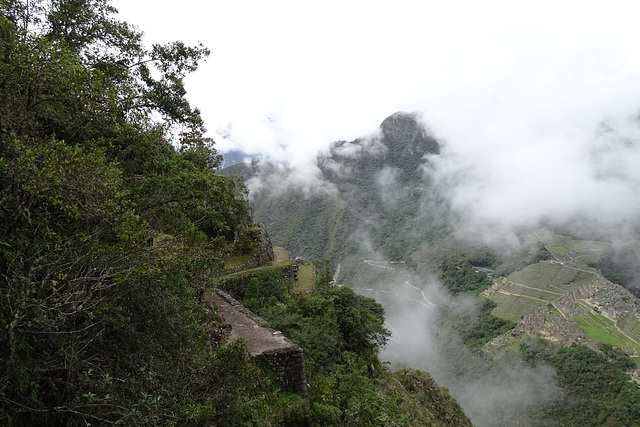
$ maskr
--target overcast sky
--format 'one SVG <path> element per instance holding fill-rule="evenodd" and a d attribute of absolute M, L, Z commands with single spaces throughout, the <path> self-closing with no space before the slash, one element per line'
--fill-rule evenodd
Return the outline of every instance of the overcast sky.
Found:
<path fill-rule="evenodd" d="M 381 120 L 396 111 L 418 111 L 432 131 L 446 143 L 446 161 L 438 166 L 453 181 L 462 174 L 469 178 L 452 196 L 461 210 L 470 203 L 477 207 L 473 214 L 490 222 L 504 198 L 518 198 L 526 188 L 527 198 L 516 201 L 510 215 L 539 218 L 552 210 L 568 214 L 615 200 L 614 212 L 640 209 L 636 188 L 640 182 L 640 159 L 637 130 L 630 118 L 640 110 L 640 26 L 637 21 L 640 5 L 635 1 L 402 1 L 211 1 L 117 0 L 120 16 L 145 32 L 148 43 L 181 40 L 191 44 L 202 41 L 213 53 L 199 71 L 188 79 L 188 97 L 200 109 L 220 152 L 235 148 L 301 164 L 337 139 L 350 140 L 375 132 Z M 616 130 L 606 134 L 602 122 Z M 495 190 L 491 196 L 482 192 L 489 188 Z"/>
<path fill-rule="evenodd" d="M 310 150 L 337 139 L 352 139 L 373 131 L 387 115 L 399 110 L 426 112 L 429 125 L 437 132 L 440 121 L 453 120 L 462 128 L 503 123 L 518 115 L 528 115 L 533 127 L 557 115 L 576 123 L 638 107 L 640 76 L 640 25 L 636 24 L 640 5 L 633 1 L 539 1 L 535 2 L 493 1 L 316 1 L 211 1 L 117 0 L 120 16 L 145 32 L 148 43 L 182 40 L 190 44 L 201 41 L 213 51 L 207 63 L 188 81 L 189 98 L 200 107 L 211 132 L 229 132 L 233 141 L 245 150 L 277 153 L 277 149 Z"/>

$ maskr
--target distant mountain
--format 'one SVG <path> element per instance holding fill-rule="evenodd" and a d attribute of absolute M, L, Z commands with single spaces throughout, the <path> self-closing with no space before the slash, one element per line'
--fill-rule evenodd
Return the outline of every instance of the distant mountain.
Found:
<path fill-rule="evenodd" d="M 325 188 L 336 189 L 330 194 L 304 195 L 301 190 L 293 188 L 280 196 L 261 191 L 252 197 L 255 218 L 266 223 L 275 244 L 290 249 L 294 254 L 309 259 L 334 259 L 348 266 L 349 259 L 367 249 L 367 256 L 376 256 L 394 260 L 409 260 L 425 241 L 448 233 L 442 218 L 449 209 L 435 194 L 430 183 L 430 157 L 440 154 L 440 144 L 422 125 L 415 114 L 400 112 L 392 115 L 381 122 L 379 134 L 350 141 L 338 141 L 332 144 L 328 154 L 319 156 L 317 162 Z M 224 169 L 222 173 L 239 175 L 247 180 L 266 173 L 255 165 L 237 164 Z"/>
<path fill-rule="evenodd" d="M 284 247 L 308 260 L 331 259 L 335 280 L 379 301 L 385 307 L 387 324 L 394 336 L 384 356 L 391 362 L 427 370 L 456 397 L 475 425 L 565 425 L 567 419 L 583 412 L 556 400 L 556 381 L 546 367 L 533 367 L 507 361 L 519 357 L 513 350 L 538 346 L 530 337 L 541 337 L 563 346 L 579 343 L 575 358 L 610 351 L 611 344 L 616 346 L 617 377 L 622 385 L 630 380 L 621 369 L 633 364 L 628 357 L 640 355 L 640 304 L 628 291 L 606 280 L 605 276 L 637 285 L 640 243 L 617 249 L 602 241 L 588 241 L 565 230 L 550 234 L 524 230 L 519 233 L 523 250 L 504 256 L 478 243 L 462 242 L 455 234 L 456 215 L 450 206 L 447 190 L 436 178 L 435 165 L 442 146 L 413 113 L 396 113 L 385 119 L 375 135 L 333 143 L 328 152 L 317 157 L 321 192 L 310 193 L 293 186 L 284 191 L 277 185 L 287 181 L 286 170 L 275 166 L 241 163 L 225 169 L 221 172 L 242 176 L 246 181 L 260 180 L 252 197 L 254 220 L 265 222 L 275 245 Z M 568 367 L 558 366 L 558 378 L 574 377 L 596 389 L 604 387 L 585 375 L 567 371 Z M 635 395 L 624 396 L 618 403 L 600 399 L 602 414 L 614 407 L 627 407 L 637 401 Z M 554 348 L 539 354 L 549 358 L 566 350 Z M 578 392 L 563 384 L 574 401 L 582 399 Z M 545 406 L 553 400 L 557 413 L 546 412 Z M 468 393 L 471 384 L 484 393 Z M 580 353 L 587 345 L 597 352 Z M 505 393 L 501 390 L 519 390 L 523 392 Z"/>
<path fill-rule="evenodd" d="M 233 150 L 228 152 L 221 152 L 223 159 L 223 163 L 222 168 L 226 168 L 236 164 L 244 162 L 248 160 L 253 160 L 252 156 L 249 155 L 239 150 Z"/>

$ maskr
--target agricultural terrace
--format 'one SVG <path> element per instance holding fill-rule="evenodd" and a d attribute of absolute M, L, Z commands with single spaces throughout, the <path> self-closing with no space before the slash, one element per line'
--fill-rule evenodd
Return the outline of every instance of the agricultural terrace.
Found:
<path fill-rule="evenodd" d="M 298 277 L 293 290 L 294 293 L 301 293 L 308 292 L 314 289 L 316 281 L 316 275 L 315 266 L 311 264 L 300 264 L 299 266 Z"/>
<path fill-rule="evenodd" d="M 639 343 L 640 343 L 640 322 L 636 316 L 632 312 L 623 318 L 618 321 L 617 326 L 623 332 L 632 339 Z"/>
<path fill-rule="evenodd" d="M 569 262 L 585 265 L 589 263 L 598 261 L 608 250 L 611 246 L 608 242 L 585 240 L 577 240 L 570 237 L 553 233 L 549 233 L 541 237 L 541 239 L 546 248 L 551 252 L 558 261 Z"/>
<path fill-rule="evenodd" d="M 522 316 L 530 314 L 541 306 L 551 303 L 566 294 L 594 280 L 596 275 L 590 272 L 570 267 L 557 263 L 542 261 L 511 274 L 498 285 L 484 294 L 499 305 L 491 312 L 496 316 L 516 322 L 520 320 Z"/>
<path fill-rule="evenodd" d="M 591 339 L 595 341 L 620 347 L 630 354 L 638 354 L 640 350 L 640 346 L 638 343 L 640 336 L 640 325 L 635 317 L 635 323 L 626 318 L 628 326 L 631 326 L 629 333 L 625 334 L 617 327 L 614 321 L 595 311 L 586 303 L 579 301 L 575 305 L 581 312 L 577 315 L 573 316 L 573 319 L 578 322 L 581 328 L 585 330 Z"/>

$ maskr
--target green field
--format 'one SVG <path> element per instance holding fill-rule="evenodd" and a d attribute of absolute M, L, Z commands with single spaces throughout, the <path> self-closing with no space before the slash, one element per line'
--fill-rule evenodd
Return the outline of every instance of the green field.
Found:
<path fill-rule="evenodd" d="M 626 334 L 635 341 L 640 342 L 640 320 L 633 314 L 629 313 L 627 316 L 620 320 L 618 322 L 617 326 Z"/>
<path fill-rule="evenodd" d="M 494 315 L 516 322 L 520 320 L 522 316 L 530 314 L 538 308 L 554 301 L 566 294 L 590 282 L 595 279 L 595 274 L 565 266 L 561 264 L 542 261 L 527 267 L 508 276 L 508 282 L 502 286 L 501 291 L 488 297 L 499 305 L 492 311 Z"/>
<path fill-rule="evenodd" d="M 546 247 L 554 256 L 557 260 L 564 261 L 570 261 L 579 264 L 586 264 L 597 261 L 610 249 L 610 244 L 606 242 L 587 240 L 577 240 L 570 237 L 552 233 L 548 233 L 541 238 Z"/>
<path fill-rule="evenodd" d="M 552 253 L 556 254 L 560 253 L 569 252 L 569 250 L 567 247 L 563 246 L 550 246 L 549 249 Z"/>
<path fill-rule="evenodd" d="M 582 329 L 586 331 L 590 338 L 595 341 L 620 347 L 624 349 L 628 352 L 638 352 L 640 348 L 639 344 L 618 330 L 614 322 L 610 319 L 600 314 L 594 312 L 589 306 L 582 302 L 577 302 L 576 307 L 580 309 L 581 314 L 574 316 L 574 320 L 576 320 Z"/>
<path fill-rule="evenodd" d="M 311 291 L 315 286 L 316 275 L 315 272 L 315 267 L 312 265 L 299 265 L 298 279 L 295 284 L 293 292 L 296 293 L 301 293 Z"/>
<path fill-rule="evenodd" d="M 517 322 L 522 318 L 522 316 L 530 314 L 543 305 L 547 304 L 548 302 L 521 296 L 506 295 L 506 294 L 497 293 L 489 297 L 499 305 L 492 311 L 492 314 L 498 317 Z"/>
<path fill-rule="evenodd" d="M 585 260 L 599 259 L 608 249 L 610 244 L 602 242 L 574 240 L 568 237 L 553 234 L 546 237 L 545 245 L 559 262 L 542 261 L 510 274 L 502 283 L 498 291 L 486 296 L 498 304 L 492 313 L 496 316 L 516 322 L 520 321 L 522 317 L 530 314 L 543 306 L 551 307 L 550 316 L 562 316 L 560 312 L 551 306 L 551 303 L 598 278 L 597 271 L 585 266 Z M 616 323 L 593 307 L 578 299 L 574 304 L 575 309 L 563 310 L 565 316 L 571 316 L 592 340 L 620 347 L 632 355 L 640 353 L 640 320 L 633 314 L 629 314 Z"/>
<path fill-rule="evenodd" d="M 529 266 L 508 276 L 510 282 L 525 286 L 529 288 L 541 290 L 558 296 L 554 298 L 550 296 L 549 301 L 553 301 L 558 297 L 590 282 L 595 279 L 595 275 L 589 272 L 572 268 L 557 263 L 545 262 L 543 261 Z"/>

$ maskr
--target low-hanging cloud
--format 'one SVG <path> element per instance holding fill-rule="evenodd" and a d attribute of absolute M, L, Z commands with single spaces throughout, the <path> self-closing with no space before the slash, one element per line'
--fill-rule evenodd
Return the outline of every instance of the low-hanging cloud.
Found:
<path fill-rule="evenodd" d="M 319 168 L 345 179 L 353 173 L 329 155 L 332 141 L 354 139 L 373 134 L 385 117 L 397 111 L 417 111 L 442 144 L 441 155 L 431 156 L 424 169 L 425 184 L 409 191 L 421 195 L 418 211 L 405 230 L 416 235 L 425 223 L 442 228 L 448 225 L 461 237 L 502 247 L 520 245 L 519 230 L 545 223 L 598 226 L 614 239 L 633 227 L 640 207 L 640 130 L 637 119 L 640 108 L 640 35 L 635 2 L 540 1 L 529 5 L 508 1 L 462 2 L 418 2 L 407 0 L 392 2 L 340 2 L 331 0 L 311 6 L 298 2 L 198 2 L 187 0 L 179 8 L 163 7 L 160 0 L 119 1 L 118 7 L 151 36 L 193 42 L 200 39 L 213 50 L 209 62 L 187 81 L 188 97 L 200 109 L 222 152 L 238 149 L 276 165 L 248 182 L 253 195 L 263 192 L 276 196 L 291 185 L 301 188 L 303 194 L 331 194 L 334 190 Z M 456 333 L 440 321 L 447 310 L 475 311 L 473 300 L 450 297 L 434 279 L 397 272 L 395 279 L 379 287 L 373 295 L 384 301 L 394 337 L 383 356 L 395 363 L 425 369 L 451 390 L 477 425 L 513 425 L 510 409 L 536 409 L 554 397 L 553 372 L 542 367 L 533 369 L 505 362 L 500 369 L 465 349 Z M 370 240 L 378 220 L 363 209 L 356 258 L 381 261 L 377 243 Z M 394 170 L 381 170 L 375 183 L 390 207 L 408 189 L 398 188 Z M 335 148 L 335 156 L 351 157 L 383 149 L 373 137 L 360 144 L 345 143 Z M 421 248 L 415 255 L 422 263 L 430 248 Z M 147 10 L 168 11 L 165 20 Z M 198 30 L 197 39 L 182 23 Z"/>
<path fill-rule="evenodd" d="M 450 321 L 459 322 L 462 317 L 473 321 L 478 309 L 477 300 L 471 295 L 451 296 L 434 277 L 421 277 L 403 270 L 399 264 L 386 263 L 378 257 L 378 261 L 370 261 L 362 267 L 376 270 L 387 279 L 378 283 L 375 289 L 356 288 L 360 293 L 377 298 L 386 307 L 386 326 L 392 333 L 392 337 L 381 355 L 382 359 L 388 361 L 393 369 L 409 367 L 429 372 L 439 385 L 448 388 L 475 425 L 480 426 L 513 425 L 536 425 L 545 406 L 559 397 L 560 392 L 556 385 L 556 373 L 551 367 L 540 365 L 533 368 L 514 358 L 496 360 L 471 351 L 465 346 Z"/>
<path fill-rule="evenodd" d="M 325 75 L 336 77 L 333 81 L 318 77 L 304 94 L 281 95 L 271 105 L 251 106 L 230 129 L 229 139 L 252 154 L 260 152 L 309 178 L 308 170 L 320 152 L 326 154 L 332 141 L 371 135 L 384 117 L 398 109 L 421 112 L 425 122 L 444 145 L 441 156 L 435 156 L 433 179 L 441 184 L 441 194 L 448 196 L 459 220 L 457 227 L 460 234 L 481 241 L 495 240 L 496 234 L 507 240 L 515 229 L 533 226 L 548 219 L 565 223 L 578 214 L 602 226 L 631 221 L 640 204 L 635 187 L 640 176 L 637 113 L 640 108 L 640 55 L 630 41 L 635 31 L 621 15 L 617 27 L 607 32 L 592 31 L 607 24 L 599 19 L 624 6 L 616 3 L 610 10 L 581 5 L 579 20 L 573 8 L 555 8 L 553 17 L 544 15 L 544 7 L 527 12 L 530 16 L 515 13 L 513 21 L 500 20 L 498 16 L 487 16 L 485 27 L 463 19 L 444 30 L 437 21 L 420 37 L 394 39 L 392 44 L 380 40 L 380 56 L 368 67 L 340 67 Z M 336 155 L 353 156 L 365 147 L 369 152 L 381 147 L 346 143 L 334 148 Z M 376 81 L 360 93 L 343 89 L 343 85 L 360 83 Z M 436 10 L 432 16 L 454 17 L 450 9 Z M 438 30 L 443 30 L 437 42 L 427 36 Z M 352 52 L 357 63 L 359 52 Z"/>
<path fill-rule="evenodd" d="M 640 175 L 637 165 L 640 158 L 640 127 L 636 116 L 627 111 L 613 119 L 596 121 L 596 117 L 580 127 L 555 119 L 545 123 L 504 123 L 498 132 L 485 128 L 453 137 L 445 142 L 443 153 L 432 161 L 436 169 L 431 174 L 452 203 L 453 210 L 458 213 L 457 229 L 459 234 L 488 242 L 500 235 L 506 239 L 518 229 L 537 227 L 543 222 L 562 224 L 578 218 L 601 229 L 637 225 L 640 196 L 637 191 Z"/>

